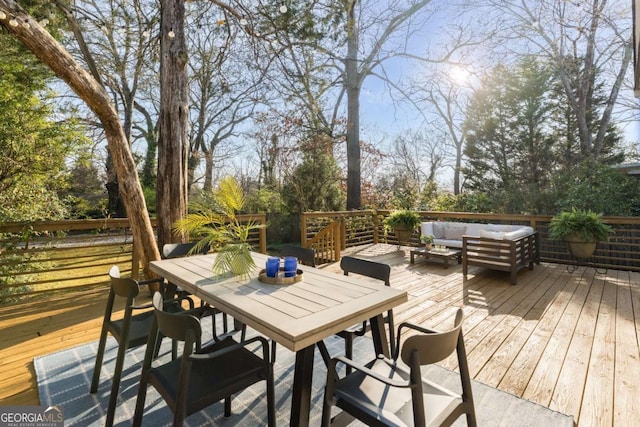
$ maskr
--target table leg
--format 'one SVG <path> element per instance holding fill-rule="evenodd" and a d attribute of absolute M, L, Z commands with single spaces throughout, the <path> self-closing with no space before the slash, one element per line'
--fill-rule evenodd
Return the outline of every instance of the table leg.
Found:
<path fill-rule="evenodd" d="M 387 357 L 391 357 L 386 332 L 384 320 L 382 314 L 377 316 L 370 319 L 371 334 L 373 339 L 375 352 L 376 355 L 381 354 Z"/>
<path fill-rule="evenodd" d="M 290 420 L 290 426 L 308 427 L 309 423 L 311 392 L 313 373 L 313 364 L 315 345 L 311 345 L 296 352 L 296 359 L 294 371 Z"/>

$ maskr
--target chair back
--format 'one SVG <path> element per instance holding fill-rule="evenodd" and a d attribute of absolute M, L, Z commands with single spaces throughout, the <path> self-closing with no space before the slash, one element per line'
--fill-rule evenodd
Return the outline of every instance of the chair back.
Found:
<path fill-rule="evenodd" d="M 185 342 L 184 354 L 187 355 L 191 354 L 194 348 L 197 350 L 201 348 L 201 336 L 202 334 L 200 321 L 193 315 L 182 313 L 172 313 L 164 311 L 164 301 L 160 292 L 155 292 L 152 299 L 157 323 L 158 330 L 162 336 L 168 337 L 173 340 Z"/>
<path fill-rule="evenodd" d="M 281 255 L 285 257 L 288 256 L 294 256 L 304 265 L 312 267 L 316 267 L 315 258 L 315 250 L 312 248 L 304 248 L 299 246 L 291 245 L 282 245 L 281 250 Z"/>
<path fill-rule="evenodd" d="M 390 265 L 349 256 L 341 257 L 340 266 L 346 276 L 350 273 L 352 273 L 363 275 L 369 277 L 383 281 L 386 286 L 390 286 Z"/>
<path fill-rule="evenodd" d="M 162 251 L 162 258 L 167 259 L 176 258 L 194 254 L 205 254 L 209 252 L 210 248 L 209 244 L 205 244 L 199 247 L 199 242 L 190 242 L 188 243 L 172 243 L 164 245 Z"/>
<path fill-rule="evenodd" d="M 199 242 L 189 242 L 185 243 L 172 243 L 163 245 L 162 252 L 162 259 L 168 259 L 184 257 L 189 255 L 204 254 L 208 253 L 210 249 L 208 242 L 201 246 Z M 171 299 L 175 297 L 178 292 L 178 287 L 175 283 L 167 282 L 161 289 L 166 300 L 167 299 Z"/>
<path fill-rule="evenodd" d="M 436 363 L 445 359 L 455 351 L 458 344 L 463 318 L 463 313 L 462 309 L 458 309 L 455 319 L 453 328 L 445 332 L 432 332 L 412 336 L 406 339 L 401 350 L 401 358 L 407 365 L 412 366 L 412 358 L 417 355 L 419 364 L 424 365 Z"/>
<path fill-rule="evenodd" d="M 112 266 L 109 272 L 111 283 L 111 289 L 116 295 L 120 297 L 133 299 L 138 296 L 139 292 L 139 288 L 138 284 L 134 279 L 128 278 L 121 278 L 119 268 L 116 266 Z"/>

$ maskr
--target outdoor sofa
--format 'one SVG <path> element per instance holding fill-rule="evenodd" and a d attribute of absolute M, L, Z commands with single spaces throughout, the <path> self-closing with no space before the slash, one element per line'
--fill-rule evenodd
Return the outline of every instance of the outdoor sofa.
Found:
<path fill-rule="evenodd" d="M 514 286 L 517 282 L 517 275 L 519 271 L 527 267 L 532 271 L 534 263 L 539 263 L 539 255 L 537 233 L 531 226 L 513 225 L 430 221 L 421 223 L 421 235 L 426 236 L 430 235 L 434 236 L 434 244 L 461 249 L 461 253 L 464 279 L 466 279 L 469 265 L 474 265 L 496 270 L 510 272 L 510 281 Z"/>

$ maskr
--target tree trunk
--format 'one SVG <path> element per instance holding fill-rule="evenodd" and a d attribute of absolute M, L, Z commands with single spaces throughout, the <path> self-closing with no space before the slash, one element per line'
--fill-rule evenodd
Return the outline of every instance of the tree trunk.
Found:
<path fill-rule="evenodd" d="M 459 195 L 461 188 L 461 173 L 462 165 L 461 167 L 462 150 L 462 146 L 456 146 L 456 155 L 454 173 L 454 180 L 453 184 L 454 188 L 454 195 Z"/>
<path fill-rule="evenodd" d="M 203 155 L 205 162 L 204 182 L 203 189 L 206 193 L 212 191 L 213 187 L 213 167 L 214 169 L 213 153 L 207 150 L 203 151 Z"/>
<path fill-rule="evenodd" d="M 162 0 L 161 5 L 161 64 L 160 73 L 161 85 L 158 151 L 157 193 L 156 210 L 158 220 L 157 224 L 158 244 L 160 248 L 165 244 L 184 241 L 185 236 L 172 230 L 173 223 L 187 213 L 187 168 L 189 141 L 188 136 L 188 89 L 186 69 L 188 59 L 184 35 L 184 0 Z"/>
<path fill-rule="evenodd" d="M 361 174 L 359 128 L 360 127 L 359 114 L 360 77 L 358 70 L 358 32 L 355 14 L 355 1 L 350 4 L 348 1 L 347 20 L 347 55 L 345 63 L 345 84 L 347 96 L 347 128 L 346 135 L 347 157 L 347 197 L 346 206 L 347 210 L 361 209 Z"/>
<path fill-rule="evenodd" d="M 160 255 L 155 243 L 153 230 L 147 211 L 142 189 L 139 182 L 135 163 L 126 138 L 124 130 L 110 98 L 103 87 L 84 69 L 77 63 L 61 45 L 14 1 L 8 0 L 0 0 L 0 5 L 7 15 L 0 23 L 29 49 L 43 63 L 50 67 L 58 77 L 65 81 L 96 115 L 104 127 L 109 149 L 118 178 L 121 195 L 127 210 L 134 239 L 138 243 L 136 247 L 146 272 L 149 261 L 159 259 Z M 22 25 L 12 26 L 9 23 L 11 16 L 15 17 Z"/>

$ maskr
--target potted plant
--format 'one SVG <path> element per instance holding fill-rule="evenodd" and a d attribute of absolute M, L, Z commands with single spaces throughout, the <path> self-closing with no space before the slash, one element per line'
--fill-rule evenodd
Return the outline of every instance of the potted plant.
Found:
<path fill-rule="evenodd" d="M 433 246 L 434 236 L 432 235 L 422 235 L 420 239 L 423 244 L 425 245 L 425 249 L 427 250 L 431 250 Z"/>
<path fill-rule="evenodd" d="M 207 244 L 218 254 L 212 267 L 213 272 L 218 275 L 232 274 L 244 277 L 249 277 L 256 266 L 251 254 L 252 247 L 248 241 L 251 232 L 264 226 L 254 222 L 240 222 L 237 215 L 244 205 L 245 199 L 242 189 L 236 180 L 230 176 L 222 180 L 217 189 L 212 192 L 211 199 L 197 207 L 198 212 L 189 214 L 174 223 L 174 229 L 179 232 L 199 237 L 200 239 L 191 251 L 197 252 Z"/>
<path fill-rule="evenodd" d="M 571 255 L 576 258 L 588 258 L 593 255 L 596 248 L 597 242 L 607 240 L 612 231 L 611 227 L 603 222 L 600 214 L 587 210 L 581 210 L 574 208 L 570 211 L 564 211 L 553 217 L 550 224 L 550 238 L 557 240 L 564 240 L 568 245 Z"/>
<path fill-rule="evenodd" d="M 393 230 L 400 244 L 405 243 L 409 241 L 414 230 L 417 228 L 421 221 L 420 217 L 416 212 L 409 210 L 397 210 L 390 213 L 384 220 L 385 231 Z"/>

